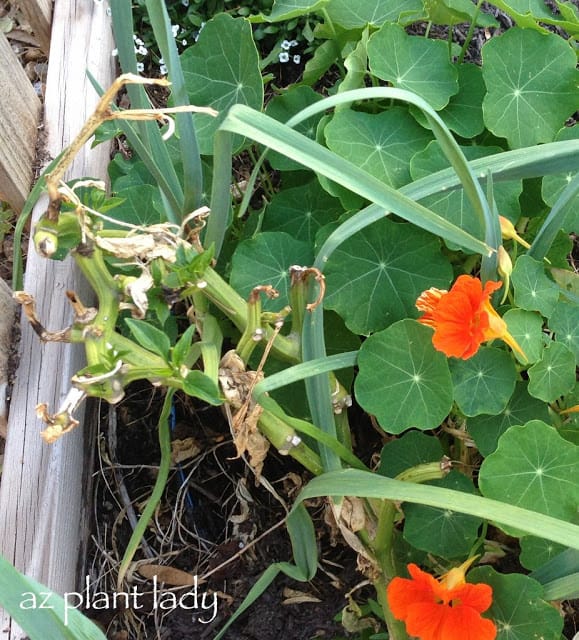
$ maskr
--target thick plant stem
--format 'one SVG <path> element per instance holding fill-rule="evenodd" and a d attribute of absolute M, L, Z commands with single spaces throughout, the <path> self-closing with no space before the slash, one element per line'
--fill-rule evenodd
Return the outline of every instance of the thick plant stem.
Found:
<path fill-rule="evenodd" d="M 376 590 L 378 602 L 381 606 L 384 615 L 388 630 L 388 636 L 389 640 L 408 640 L 408 636 L 403 622 L 395 619 L 390 610 L 387 600 L 386 592 L 387 582 L 382 579 L 374 581 L 374 586 Z"/>

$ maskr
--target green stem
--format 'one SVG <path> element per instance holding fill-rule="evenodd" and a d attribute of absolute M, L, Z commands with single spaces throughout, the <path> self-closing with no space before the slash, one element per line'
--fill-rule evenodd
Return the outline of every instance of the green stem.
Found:
<path fill-rule="evenodd" d="M 387 582 L 382 578 L 374 581 L 374 586 L 376 590 L 378 601 L 382 609 L 388 630 L 388 636 L 389 640 L 408 640 L 408 636 L 403 622 L 395 619 L 390 610 L 387 600 L 386 592 Z"/>
<path fill-rule="evenodd" d="M 460 53 L 457 62 L 458 65 L 462 64 L 467 50 L 469 46 L 472 39 L 476 23 L 481 7 L 483 0 L 478 0 L 472 20 Z"/>
<path fill-rule="evenodd" d="M 314 475 L 321 475 L 323 469 L 319 455 L 317 454 L 300 439 L 296 440 L 296 433 L 294 429 L 277 416 L 268 411 L 264 410 L 259 419 L 259 424 L 260 432 L 284 455 L 289 455 L 302 465 Z"/>
<path fill-rule="evenodd" d="M 243 333 L 247 325 L 247 302 L 212 269 L 208 268 L 205 272 L 203 278 L 207 285 L 202 291 L 212 303 L 222 310 L 239 330 Z M 273 342 L 272 351 L 276 356 L 285 361 L 293 363 L 299 362 L 299 344 L 295 339 L 277 334 Z M 267 324 L 264 328 L 264 340 L 268 340 L 273 336 L 274 330 Z"/>
<path fill-rule="evenodd" d="M 169 423 L 169 417 L 172 405 L 172 400 L 175 390 L 168 388 L 166 394 L 158 424 L 158 428 L 161 457 L 157 478 L 150 497 L 132 534 L 124 554 L 119 570 L 117 580 L 117 591 L 122 591 L 122 584 L 127 571 L 140 544 L 149 523 L 159 503 L 168 479 L 171 462 L 171 443 Z"/>

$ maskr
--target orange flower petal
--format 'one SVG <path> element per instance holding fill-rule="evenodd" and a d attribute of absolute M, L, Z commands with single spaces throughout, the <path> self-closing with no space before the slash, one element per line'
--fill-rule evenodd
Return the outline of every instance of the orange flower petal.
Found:
<path fill-rule="evenodd" d="M 508 333 L 506 324 L 491 305 L 490 296 L 501 287 L 503 283 L 489 281 L 483 286 L 480 280 L 469 275 L 460 275 L 449 291 L 445 292 L 437 289 L 428 289 L 417 299 L 416 307 L 425 313 L 418 321 L 434 328 L 433 343 L 436 349 L 449 356 L 465 359 L 472 357 L 476 353 L 483 342 L 497 338 L 504 340 L 512 348 L 524 356 L 524 353 L 512 336 Z"/>
<path fill-rule="evenodd" d="M 411 579 L 395 578 L 388 584 L 387 593 L 388 602 L 394 617 L 405 622 L 408 634 L 421 640 L 494 640 L 497 632 L 495 624 L 490 620 L 482 618 L 480 614 L 488 609 L 492 602 L 492 589 L 489 585 L 465 583 L 464 573 L 473 560 L 469 560 L 445 575 L 439 581 L 413 564 L 407 565 Z"/>

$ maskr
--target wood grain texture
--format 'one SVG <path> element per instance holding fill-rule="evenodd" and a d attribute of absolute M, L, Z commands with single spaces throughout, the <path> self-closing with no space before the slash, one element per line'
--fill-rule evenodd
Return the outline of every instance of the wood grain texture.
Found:
<path fill-rule="evenodd" d="M 47 402 L 51 412 L 57 410 L 70 385 L 70 377 L 84 365 L 82 347 L 78 345 L 42 344 L 24 319 L 20 349 L 20 362 L 11 402 L 4 465 L 0 486 L 0 552 L 20 570 L 58 592 L 73 591 L 77 585 L 79 553 L 82 543 L 80 531 L 84 523 L 83 482 L 86 424 L 53 445 L 46 445 L 38 435 L 44 426 L 35 416 L 35 406 L 40 402 Z M 88 68 L 102 86 L 107 87 L 113 79 L 112 30 L 105 3 L 91 0 L 57 0 L 55 4 L 45 107 L 45 125 L 49 155 L 53 157 L 69 144 L 93 110 L 98 98 L 85 74 Z M 85 303 L 91 304 L 91 295 L 71 260 L 56 262 L 40 258 L 30 246 L 23 288 L 35 297 L 40 320 L 48 329 L 59 329 L 71 324 L 72 314 L 64 295 L 67 288 L 76 291 Z M 110 147 L 102 145 L 93 150 L 86 147 L 77 158 L 67 177 L 105 177 Z M 0 608 L 0 640 L 20 640 L 26 636 Z M 46 209 L 46 200 L 36 206 L 33 216 L 36 221 Z"/>
<path fill-rule="evenodd" d="M 37 127 L 41 109 L 40 101 L 35 92 L 17 57 L 14 53 L 5 35 L 0 31 L 0 141 L 0 199 L 7 201 L 17 212 L 22 209 L 32 181 L 36 142 L 38 131 Z"/>
<path fill-rule="evenodd" d="M 33 32 L 36 37 L 43 52 L 47 55 L 49 54 L 51 31 L 52 9 L 52 0 L 23 0 L 20 2 L 16 3 L 24 14 L 31 27 Z"/>

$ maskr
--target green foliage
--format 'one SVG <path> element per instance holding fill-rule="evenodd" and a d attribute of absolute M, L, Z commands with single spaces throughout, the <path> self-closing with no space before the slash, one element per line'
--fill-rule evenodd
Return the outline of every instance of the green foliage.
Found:
<path fill-rule="evenodd" d="M 575 39 L 579 15 L 569 3 L 558 3 L 561 15 L 553 17 L 541 2 L 495 1 L 518 25 L 484 43 L 480 64 L 462 63 L 471 32 L 459 55 L 453 43 L 410 34 L 404 27 L 421 19 L 444 25 L 467 22 L 492 29 L 497 21 L 467 0 L 418 1 L 268 0 L 230 4 L 224 0 L 192 0 L 186 10 L 170 6 L 167 14 L 152 2 L 139 2 L 138 20 L 157 34 L 173 85 L 170 104 L 215 107 L 219 116 L 178 114 L 176 141 L 163 142 L 157 125 L 118 120 L 134 152 L 130 160 L 116 156 L 109 168 L 115 200 L 89 193 L 82 203 L 120 221 L 117 226 L 74 204 L 55 221 L 43 218 L 36 228 L 44 248 L 54 242 L 56 259 L 72 253 L 98 296 L 98 334 L 77 322 L 70 335 L 87 346 L 86 388 L 109 400 L 116 385 L 143 378 L 215 405 L 228 402 L 234 376 L 221 361 L 224 332 L 246 368 L 255 368 L 266 347 L 271 349 L 262 380 L 243 399 L 261 406 L 255 427 L 281 452 L 292 456 L 316 477 L 302 491 L 287 521 L 295 562 L 273 563 L 259 579 L 227 626 L 254 601 L 280 572 L 300 581 L 311 580 L 317 565 L 315 529 L 301 501 L 327 495 L 348 542 L 370 562 L 386 625 L 393 626 L 383 595 L 386 578 L 404 570 L 395 563 L 404 557 L 451 565 L 480 552 L 491 523 L 521 538 L 522 561 L 541 578 L 540 583 L 519 574 L 501 575 L 486 566 L 472 570 L 470 579 L 493 585 L 493 605 L 487 614 L 497 622 L 499 640 L 537 635 L 559 640 L 559 616 L 541 597 L 575 594 L 577 572 L 564 573 L 557 558 L 564 547 L 577 547 L 577 444 L 579 283 L 568 261 L 569 234 L 577 230 L 579 134 L 567 121 L 578 104 Z M 473 311 L 472 325 L 491 319 L 494 340 L 467 359 L 447 357 L 432 327 L 420 322 L 416 301 L 427 290 L 436 301 L 461 273 L 504 283 L 500 292 Z M 347 414 L 353 400 L 388 435 L 375 473 L 364 462 L 379 451 L 357 451 Z M 300 82 L 287 85 L 268 73 L 279 56 L 307 40 L 311 54 Z M 137 59 L 124 5 L 112 7 L 122 66 L 134 71 Z M 194 322 L 172 338 L 164 323 L 175 300 L 187 301 Z M 138 296 L 146 298 L 144 317 L 125 318 L 129 337 L 116 330 L 120 309 L 134 309 Z M 358 498 L 364 516 L 358 530 L 343 517 L 348 499 Z M 125 290 L 112 275 L 141 271 L 142 290 Z M 169 21 L 186 15 L 186 45 L 171 41 Z M 527 252 L 505 231 L 501 240 L 499 213 L 532 245 Z M 488 315 L 492 304 L 525 355 L 511 349 L 500 318 Z M 134 106 L 146 106 L 144 93 L 129 87 Z M 298 33 L 298 45 L 280 44 L 281 34 Z M 545 31 L 544 23 L 560 26 L 570 39 Z M 453 323 L 467 322 L 465 306 L 454 310 Z M 125 571 L 138 543 L 136 534 L 123 561 Z M 169 443 L 165 421 L 159 424 L 165 450 Z M 233 163 L 242 176 L 231 189 Z M 448 473 L 448 458 L 461 461 Z M 325 99 L 315 83 L 323 77 Z M 277 328 L 287 316 L 292 328 Z M 116 251 L 111 239 L 127 243 Z M 366 417 L 356 429 L 370 428 Z"/>

